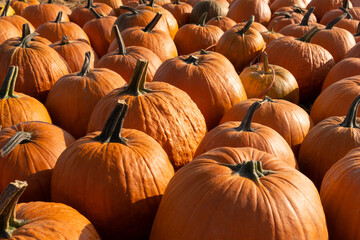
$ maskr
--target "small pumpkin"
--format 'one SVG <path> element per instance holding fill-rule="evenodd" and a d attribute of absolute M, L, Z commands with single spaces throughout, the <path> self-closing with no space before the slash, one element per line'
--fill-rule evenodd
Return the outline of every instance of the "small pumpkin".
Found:
<path fill-rule="evenodd" d="M 70 20 L 75 23 L 82 27 L 86 24 L 85 23 L 95 18 L 94 14 L 93 14 L 90 9 L 92 8 L 97 10 L 95 11 L 100 14 L 105 16 L 109 15 L 112 10 L 112 8 L 106 4 L 102 3 L 96 3 L 92 2 L 95 0 L 87 0 L 87 4 L 82 6 L 79 6 L 73 10 L 70 16 Z"/>
<path fill-rule="evenodd" d="M 307 9 L 313 7 L 315 8 L 314 13 L 315 14 L 317 19 L 320 21 L 325 14 L 330 11 L 334 9 L 336 9 L 342 6 L 343 4 L 343 0 L 311 0 L 309 4 L 307 5 Z M 352 7 L 352 5 L 350 1 L 349 3 L 349 7 Z"/>
<path fill-rule="evenodd" d="M 22 15 L 22 11 L 27 7 L 30 5 L 41 4 L 36 0 L 11 0 L 11 6 L 17 15 Z"/>
<path fill-rule="evenodd" d="M 285 12 L 276 12 L 273 14 L 276 14 L 276 17 L 271 20 L 268 25 L 268 29 L 272 29 L 277 32 L 281 31 L 281 29 L 289 25 L 296 24 L 300 24 L 302 20 L 303 16 L 300 14 Z"/>
<path fill-rule="evenodd" d="M 21 34 L 21 33 L 14 25 L 9 22 L 5 20 L 0 19 L 0 45 L 3 43 L 7 40 L 13 38 L 19 37 Z"/>
<path fill-rule="evenodd" d="M 117 9 L 121 7 L 123 5 L 122 0 L 94 0 L 94 2 L 98 3 L 102 3 L 106 4 L 112 8 L 113 9 Z"/>
<path fill-rule="evenodd" d="M 271 41 L 272 41 L 276 39 L 284 36 L 283 34 L 273 31 L 273 29 L 263 32 L 260 32 L 260 33 L 262 36 L 267 46 Z"/>
<path fill-rule="evenodd" d="M 226 16 L 228 12 L 228 6 L 227 6 L 222 3 L 218 1 L 212 0 L 204 0 L 197 2 L 193 7 L 193 9 L 190 16 L 190 23 L 198 23 L 202 17 L 202 15 L 206 12 L 207 12 L 207 16 L 206 17 L 205 22 L 209 21 L 211 18 L 219 16 Z"/>
<path fill-rule="evenodd" d="M 212 18 L 205 24 L 209 25 L 213 25 L 218 27 L 225 32 L 231 28 L 235 25 L 236 25 L 236 22 L 230 18 L 225 16 L 217 16 Z"/>
<path fill-rule="evenodd" d="M 236 22 L 242 22 L 244 18 L 245 19 L 249 19 L 253 14 L 257 23 L 258 22 L 264 25 L 268 24 L 271 18 L 271 11 L 268 2 L 265 0 L 238 0 L 233 2 L 229 8 L 229 10 L 227 16 L 228 17 L 232 19 Z"/>
<path fill-rule="evenodd" d="M 192 6 L 185 2 L 180 2 L 180 0 L 174 0 L 174 2 L 164 4 L 162 7 L 167 10 L 174 16 L 177 21 L 178 25 L 178 27 L 180 27 L 189 23 L 190 21 L 190 15 L 193 8 L 192 7 Z"/>

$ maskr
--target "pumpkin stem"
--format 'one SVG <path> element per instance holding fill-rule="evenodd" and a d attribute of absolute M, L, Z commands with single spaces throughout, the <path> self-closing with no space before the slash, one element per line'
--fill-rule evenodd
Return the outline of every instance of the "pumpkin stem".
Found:
<path fill-rule="evenodd" d="M 156 25 L 162 16 L 162 13 L 161 12 L 157 12 L 156 16 L 155 16 L 149 24 L 144 28 L 144 32 L 150 33 Z"/>
<path fill-rule="evenodd" d="M 315 8 L 316 7 L 311 7 L 306 13 L 303 18 L 300 24 L 298 25 L 301 26 L 309 26 L 308 21 L 309 23 L 309 19 Z"/>
<path fill-rule="evenodd" d="M 360 128 L 356 121 L 357 119 L 357 115 L 358 107 L 360 103 L 360 96 L 358 96 L 353 102 L 350 107 L 348 112 L 344 120 L 341 124 L 339 124 L 340 126 L 350 128 Z"/>
<path fill-rule="evenodd" d="M 208 12 L 204 12 L 199 19 L 198 23 L 196 24 L 199 26 L 205 27 L 206 25 L 206 19 L 208 15 Z"/>
<path fill-rule="evenodd" d="M 18 66 L 10 66 L 8 70 L 2 85 L 0 91 L 0 99 L 15 98 L 18 96 L 14 95 L 14 88 L 15 84 L 18 74 Z"/>
<path fill-rule="evenodd" d="M 117 25 L 114 25 L 113 27 L 117 41 L 118 45 L 119 53 L 119 55 L 125 55 L 127 54 L 125 45 L 119 29 Z"/>
<path fill-rule="evenodd" d="M 29 45 L 29 43 L 34 37 L 40 35 L 36 32 L 34 32 L 22 38 L 18 46 L 24 48 L 29 47 L 28 43 Z"/>
<path fill-rule="evenodd" d="M 175 5 L 181 5 L 181 4 L 180 0 L 176 0 L 172 3 Z"/>
<path fill-rule="evenodd" d="M 1 17 L 3 17 L 7 16 L 7 14 L 10 4 L 10 0 L 7 0 L 2 12 Z"/>
<path fill-rule="evenodd" d="M 132 12 L 132 14 L 138 14 L 141 12 L 139 11 L 134 8 L 127 6 L 120 6 L 120 9 L 122 9 Z"/>
<path fill-rule="evenodd" d="M 239 34 L 243 35 L 245 34 L 247 30 L 249 30 L 251 26 L 254 21 L 255 18 L 254 15 L 252 15 L 249 20 L 243 28 L 238 31 Z"/>
<path fill-rule="evenodd" d="M 58 24 L 60 23 L 62 18 L 63 12 L 61 11 L 60 10 L 54 22 Z"/>
<path fill-rule="evenodd" d="M 49 1 L 46 3 L 51 4 L 53 3 L 53 0 L 47 0 Z"/>
<path fill-rule="evenodd" d="M 83 77 L 87 75 L 90 69 L 91 57 L 91 52 L 89 51 L 85 53 L 85 58 L 84 63 L 80 72 L 78 75 L 78 76 L 82 76 Z"/>
<path fill-rule="evenodd" d="M 136 64 L 135 68 L 130 79 L 130 80 L 129 84 L 124 92 L 128 94 L 136 96 L 141 95 L 147 92 L 150 92 L 150 90 L 145 88 L 146 74 L 148 65 L 148 61 L 146 60 L 139 59 Z"/>
<path fill-rule="evenodd" d="M 344 0 L 343 3 L 342 7 L 346 9 L 349 9 L 349 0 Z"/>
<path fill-rule="evenodd" d="M 102 143 L 120 143 L 126 145 L 126 139 L 121 136 L 121 131 L 128 107 L 128 105 L 123 101 L 119 100 L 108 118 L 102 131 L 101 134 L 93 138 L 94 140 L 99 141 Z"/>
<path fill-rule="evenodd" d="M 328 24 L 325 29 L 332 29 L 334 26 L 336 24 L 347 16 L 347 14 L 345 13 L 340 16 L 334 19 L 329 23 Z"/>
<path fill-rule="evenodd" d="M 200 50 L 200 55 L 205 55 L 210 54 L 210 52 L 203 49 Z"/>
<path fill-rule="evenodd" d="M 252 104 L 246 112 L 239 127 L 236 127 L 235 130 L 240 131 L 249 132 L 253 132 L 253 130 L 251 127 L 252 120 L 256 110 L 261 107 L 261 103 L 257 101 Z"/>
<path fill-rule="evenodd" d="M 15 133 L 5 145 L 1 150 L 1 155 L 3 158 L 7 156 L 14 148 L 20 144 L 26 143 L 30 141 L 32 136 L 32 134 L 28 132 L 18 131 L 20 132 Z"/>
<path fill-rule="evenodd" d="M 256 183 L 258 184 L 260 183 L 259 179 L 275 172 L 271 170 L 266 170 L 262 168 L 262 162 L 260 161 L 255 161 L 251 160 L 249 161 L 245 161 L 241 163 L 235 165 L 231 164 L 220 164 L 228 167 L 235 172 L 232 174 L 238 174 L 239 176 L 247 178 L 252 180 Z"/>
<path fill-rule="evenodd" d="M 274 101 L 270 98 L 270 97 L 265 95 L 263 100 L 259 102 L 261 103 L 272 102 L 276 102 Z"/>
<path fill-rule="evenodd" d="M 25 220 L 20 220 L 16 219 L 16 214 L 15 209 L 19 199 L 22 194 L 25 190 L 28 185 L 26 181 L 21 181 L 15 180 L 15 182 L 11 182 L 3 191 L 0 196 L 0 238 L 5 239 L 10 238 L 12 233 L 17 229 L 25 225 L 29 221 Z"/>
<path fill-rule="evenodd" d="M 348 19 L 352 20 L 353 18 L 351 14 L 350 15 L 350 11 L 349 13 L 348 10 L 343 7 L 339 7 L 339 9 L 343 11 L 343 12 L 347 14 L 347 19 Z"/>
<path fill-rule="evenodd" d="M 28 23 L 26 23 L 22 25 L 22 35 L 21 40 L 25 38 L 26 36 L 30 35 L 31 31 L 30 32 L 30 27 Z"/>
<path fill-rule="evenodd" d="M 278 16 L 282 16 L 288 19 L 291 18 L 293 18 L 293 15 L 291 13 L 287 12 L 283 11 L 285 12 L 275 12 L 274 15 Z"/>
<path fill-rule="evenodd" d="M 198 66 L 199 60 L 199 58 L 193 55 L 191 55 L 187 58 L 185 59 L 181 59 L 188 64 L 192 64 L 196 66 Z"/>
<path fill-rule="evenodd" d="M 66 45 L 70 43 L 70 41 L 66 35 L 65 34 L 62 38 L 61 43 L 60 41 L 60 45 Z"/>
<path fill-rule="evenodd" d="M 89 9 L 94 7 L 93 0 L 88 0 L 87 3 L 88 4 L 84 7 L 87 8 Z"/>
<path fill-rule="evenodd" d="M 270 68 L 269 67 L 268 56 L 266 52 L 264 52 L 263 55 L 263 61 L 264 73 L 266 74 L 270 74 L 271 72 Z"/>
<path fill-rule="evenodd" d="M 360 21 L 357 28 L 357 33 L 353 35 L 355 36 L 353 37 L 360 36 Z"/>
<path fill-rule="evenodd" d="M 299 6 L 295 4 L 294 3 L 291 7 L 293 11 L 294 12 L 302 14 L 307 11 L 304 10 L 304 9 Z"/>
<path fill-rule="evenodd" d="M 96 11 L 94 8 L 90 8 L 91 13 L 92 12 L 96 19 L 100 19 L 104 17 L 103 16 L 97 12 Z"/>
<path fill-rule="evenodd" d="M 148 4 L 146 5 L 149 6 L 153 8 L 154 6 L 154 0 L 150 0 Z"/>
<path fill-rule="evenodd" d="M 309 43 L 311 40 L 315 35 L 318 31 L 320 31 L 316 25 L 315 27 L 314 27 L 311 29 L 300 38 L 296 39 L 303 42 Z"/>

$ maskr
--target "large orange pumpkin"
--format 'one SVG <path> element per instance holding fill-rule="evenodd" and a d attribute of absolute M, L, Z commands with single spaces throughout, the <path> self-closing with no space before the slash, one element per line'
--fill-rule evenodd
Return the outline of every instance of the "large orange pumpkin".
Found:
<path fill-rule="evenodd" d="M 52 187 L 52 201 L 68 204 L 83 213 L 95 226 L 104 239 L 132 239 L 137 240 L 149 238 L 152 223 L 162 196 L 170 179 L 174 175 L 174 170 L 164 150 L 155 140 L 143 132 L 132 129 L 122 129 L 127 109 L 127 105 L 123 102 L 118 102 L 109 117 L 102 131 L 89 134 L 75 142 L 61 154 L 54 169 L 51 183 Z M 96 173 L 96 178 L 92 175 Z"/>
<path fill-rule="evenodd" d="M 328 236 L 325 216 L 318 193 L 312 182 L 298 171 L 286 165 L 279 159 L 267 153 L 251 148 L 230 148 L 222 147 L 210 151 L 198 157 L 182 169 L 177 172 L 168 185 L 158 210 L 153 226 L 150 240 L 187 240 L 191 239 L 202 240 L 250 240 L 299 239 L 308 239 L 327 240 Z"/>
<path fill-rule="evenodd" d="M 76 8 L 73 10 L 70 16 L 70 20 L 75 23 L 82 27 L 84 26 L 86 22 L 91 20 L 95 18 L 94 14 L 90 11 L 91 8 L 95 9 L 98 13 L 103 15 L 106 16 L 110 14 L 112 10 L 112 8 L 106 4 L 102 3 L 94 3 L 93 0 L 87 0 L 87 4 Z"/>

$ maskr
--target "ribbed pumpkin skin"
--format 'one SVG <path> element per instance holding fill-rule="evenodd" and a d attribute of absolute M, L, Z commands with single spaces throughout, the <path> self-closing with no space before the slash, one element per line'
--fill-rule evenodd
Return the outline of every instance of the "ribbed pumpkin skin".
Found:
<path fill-rule="evenodd" d="M 11 126 L 22 122 L 33 121 L 40 121 L 50 123 L 52 123 L 50 116 L 47 110 L 44 105 L 34 98 L 24 94 L 19 93 L 15 93 L 17 98 L 0 99 L 0 124 L 2 129 L 6 128 Z"/>
<path fill-rule="evenodd" d="M 190 19 L 190 15 L 193 8 L 192 7 L 192 6 L 185 2 L 180 2 L 179 0 L 179 3 L 167 3 L 162 6 L 164 8 L 170 12 L 175 18 L 177 20 L 178 26 L 179 28 L 184 25 L 189 23 Z"/>
<path fill-rule="evenodd" d="M 209 25 L 213 25 L 218 27 L 225 32 L 226 31 L 233 27 L 235 24 L 236 26 L 236 22 L 230 18 L 225 16 L 219 16 L 212 18 L 205 24 Z"/>
<path fill-rule="evenodd" d="M 285 100 L 277 99 L 273 99 L 273 101 L 267 102 L 263 102 L 261 107 L 255 112 L 252 122 L 261 124 L 270 127 L 279 133 L 287 142 L 291 147 L 296 157 L 297 157 L 301 144 L 311 128 L 314 126 L 313 122 L 309 115 L 300 107 Z M 256 101 L 261 101 L 261 99 L 253 98 L 241 102 L 237 104 L 228 111 L 226 113 L 221 120 L 220 124 L 230 121 L 241 121 L 249 107 Z"/>
<path fill-rule="evenodd" d="M 22 11 L 27 7 L 30 5 L 40 4 L 39 3 L 37 0 L 30 0 L 26 1 L 20 0 L 12 0 L 11 2 L 11 6 L 14 10 L 17 15 L 22 15 Z"/>
<path fill-rule="evenodd" d="M 77 24 L 81 27 L 83 27 L 87 21 L 89 21 L 95 18 L 94 14 L 91 12 L 89 8 L 87 8 L 83 5 L 84 6 L 80 6 L 73 10 L 71 16 L 70 14 L 70 19 L 71 21 L 76 23 Z M 92 8 L 98 13 L 103 15 L 106 16 L 110 14 L 112 10 L 112 8 L 106 4 L 100 3 L 95 3 Z"/>
<path fill-rule="evenodd" d="M 34 26 L 27 20 L 24 18 L 18 15 L 13 15 L 11 16 L 4 16 L 0 17 L 1 20 L 4 20 L 9 22 L 15 26 L 21 33 L 22 29 L 23 24 L 29 24 L 30 32 L 34 32 L 35 30 Z"/>
<path fill-rule="evenodd" d="M 295 236 L 299 239 L 328 239 L 325 217 L 318 192 L 310 180 L 298 171 L 290 167 L 271 155 L 252 148 L 218 148 L 196 158 L 189 164 L 177 172 L 170 182 L 165 192 L 154 222 L 150 240 L 217 240 L 221 239 L 232 240 L 258 240 L 291 239 Z M 263 162 L 263 169 L 272 170 L 277 172 L 258 179 L 261 183 L 257 184 L 252 180 L 240 176 L 229 168 L 218 163 L 235 164 L 250 160 Z"/>
<path fill-rule="evenodd" d="M 116 89 L 99 101 L 95 107 L 90 118 L 88 128 L 88 132 L 93 132 L 102 129 L 108 116 L 114 107 L 118 99 L 124 100 L 130 106 L 124 122 L 124 127 L 143 131 L 158 141 L 163 148 L 167 153 L 171 162 L 176 170 L 191 161 L 198 145 L 206 132 L 206 125 L 205 120 L 199 109 L 186 93 L 181 90 L 166 83 L 158 82 L 145 83 L 146 88 L 153 92 L 142 95 L 136 96 L 124 94 L 120 95 L 118 94 L 126 89 L 124 88 Z"/>
<path fill-rule="evenodd" d="M 243 85 L 232 65 L 224 56 L 215 52 L 209 52 L 203 55 L 200 51 L 189 55 L 182 56 L 168 60 L 161 65 L 154 76 L 154 81 L 166 82 L 186 92 L 197 105 L 204 116 L 209 130 L 217 126 L 221 118 L 231 107 L 237 103 L 247 99 Z M 198 58 L 196 65 L 184 61 L 191 56 Z"/>
<path fill-rule="evenodd" d="M 50 89 L 57 80 L 64 75 L 69 73 L 70 70 L 67 64 L 56 51 L 41 43 L 33 41 L 29 41 L 29 47 L 24 48 L 17 46 L 21 42 L 16 39 L 9 39 L 8 41 L 0 46 L 0 78 L 2 82 L 10 65 L 19 66 L 19 72 L 15 87 L 15 91 L 29 95 L 36 98 L 41 102 L 45 102 L 46 97 Z"/>
<path fill-rule="evenodd" d="M 25 122 L 0 130 L 0 149 L 4 147 L 4 146 L 14 134 L 20 131 L 32 133 L 31 141 L 17 146 L 6 156 L 4 158 L 0 156 L 0 167 L 1 171 L 0 184 L 0 191 L 3 191 L 6 186 L 11 182 L 17 180 L 25 180 L 29 183 L 27 188 L 19 200 L 24 202 L 33 201 L 50 201 L 50 185 L 52 170 L 59 156 L 75 139 L 68 133 L 56 126 L 48 123 L 40 122 Z"/>
<path fill-rule="evenodd" d="M 249 19 L 251 15 L 255 15 L 255 21 L 265 25 L 270 21 L 271 17 L 271 11 L 267 1 L 265 0 L 238 0 L 233 2 L 229 8 L 229 11 L 226 16 L 232 19 L 236 22 L 240 22 L 244 19 Z"/>
<path fill-rule="evenodd" d="M 332 239 L 355 240 L 360 238 L 360 234 L 358 230 L 359 222 L 359 213 L 354 209 L 358 209 L 358 205 L 360 197 L 359 175 L 360 165 L 360 161 L 359 148 L 355 148 L 347 153 L 344 157 L 332 166 L 327 172 L 323 180 L 321 187 L 320 195 L 326 216 L 329 232 L 329 237 Z"/>
<path fill-rule="evenodd" d="M 298 161 L 299 167 L 302 172 L 311 179 L 318 188 L 320 188 L 323 178 L 332 165 L 343 157 L 344 157 L 346 153 L 352 149 L 360 146 L 360 129 L 356 128 L 351 128 L 339 126 L 346 117 L 329 117 L 319 123 L 311 129 L 301 145 Z"/>
<path fill-rule="evenodd" d="M 310 7 L 315 7 L 314 13 L 317 19 L 320 21 L 321 19 L 325 14 L 327 12 L 331 10 L 339 8 L 343 4 L 343 0 L 313 0 L 307 5 L 307 9 L 312 8 Z M 349 7 L 352 7 L 352 5 L 350 1 L 349 2 Z"/>
<path fill-rule="evenodd" d="M 53 21 L 57 16 L 60 11 L 64 12 L 61 19 L 62 22 L 68 22 L 70 21 L 66 11 L 65 10 L 66 7 L 61 5 L 44 3 L 45 4 L 39 4 L 31 5 L 26 8 L 22 11 L 22 16 L 26 19 L 36 28 L 38 28 L 41 24 L 46 22 Z M 71 10 L 70 12 L 69 14 L 71 14 Z"/>
<path fill-rule="evenodd" d="M 150 233 L 152 223 L 162 196 L 168 183 L 174 172 L 166 154 L 159 144 L 152 138 L 140 131 L 131 129 L 122 129 L 121 136 L 127 139 L 127 146 L 120 143 L 102 143 L 92 139 L 101 132 L 94 132 L 78 140 L 67 149 L 59 158 L 53 172 L 52 183 L 52 201 L 65 203 L 77 209 L 82 213 L 93 223 L 103 239 L 146 239 Z"/>
<path fill-rule="evenodd" d="M 7 40 L 11 38 L 15 38 L 21 36 L 21 31 L 18 30 L 14 25 L 9 22 L 5 20 L 0 19 L 0 44 L 1 44 Z"/>
<path fill-rule="evenodd" d="M 67 240 L 100 240 L 100 237 L 97 233 L 93 225 L 82 215 L 76 210 L 64 204 L 59 203 L 41 202 L 32 202 L 26 203 L 18 204 L 16 208 L 16 217 L 19 219 L 27 219 L 31 221 L 11 234 L 13 236 L 7 239 L 11 240 L 52 240 L 56 239 Z"/>

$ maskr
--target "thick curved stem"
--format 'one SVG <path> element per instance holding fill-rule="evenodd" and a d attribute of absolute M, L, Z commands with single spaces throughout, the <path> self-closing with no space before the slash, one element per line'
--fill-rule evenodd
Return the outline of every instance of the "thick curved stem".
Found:
<path fill-rule="evenodd" d="M 10 139 L 1 150 L 1 155 L 3 158 L 5 157 L 15 149 L 15 147 L 19 145 L 30 141 L 32 136 L 32 134 L 31 133 L 19 131 L 20 132 L 15 133 L 13 137 L 10 138 Z"/>
<path fill-rule="evenodd" d="M 60 45 L 66 45 L 70 43 L 70 41 L 66 35 L 65 34 L 62 38 L 61 43 L 60 41 Z"/>
<path fill-rule="evenodd" d="M 0 99 L 15 98 L 18 96 L 14 95 L 14 89 L 16 81 L 18 74 L 18 66 L 10 66 L 8 70 L 2 85 L 0 91 Z"/>
<path fill-rule="evenodd" d="M 181 5 L 181 4 L 180 0 L 176 0 L 172 3 L 175 5 Z"/>
<path fill-rule="evenodd" d="M 126 139 L 122 137 L 121 136 L 121 132 L 123 124 L 124 118 L 125 118 L 128 106 L 124 101 L 119 100 L 108 118 L 102 131 L 100 135 L 99 135 L 94 138 L 93 139 L 102 143 L 120 143 L 126 145 Z"/>
<path fill-rule="evenodd" d="M 61 23 L 62 15 L 63 17 L 63 12 L 61 11 L 60 10 L 54 22 L 58 24 Z"/>
<path fill-rule="evenodd" d="M 309 43 L 311 40 L 315 35 L 318 31 L 319 31 L 321 30 L 316 26 L 311 29 L 300 38 L 297 39 L 297 40 Z"/>
<path fill-rule="evenodd" d="M 249 20 L 243 28 L 238 31 L 239 34 L 244 35 L 246 32 L 247 31 L 249 30 L 251 26 L 254 21 L 255 18 L 254 15 L 252 15 Z"/>
<path fill-rule="evenodd" d="M 154 5 L 155 7 L 154 0 L 150 0 L 148 4 L 146 5 L 152 7 L 153 9 Z"/>
<path fill-rule="evenodd" d="M 7 14 L 10 4 L 10 0 L 7 0 L 2 12 L 1 17 L 3 17 L 7 16 Z"/>
<path fill-rule="evenodd" d="M 328 24 L 325 29 L 332 29 L 334 26 L 336 24 L 347 16 L 347 14 L 345 13 L 343 14 L 338 17 L 334 19 L 329 23 Z"/>
<path fill-rule="evenodd" d="M 309 26 L 308 21 L 309 23 L 309 19 L 315 8 L 316 7 L 311 7 L 306 13 L 303 18 L 300 24 L 298 25 L 301 26 Z"/>
<path fill-rule="evenodd" d="M 142 82 L 146 81 L 143 79 L 146 77 L 146 73 L 147 69 L 148 61 L 146 60 L 139 59 L 136 64 L 135 68 L 130 79 L 129 85 L 128 86 L 125 91 L 125 93 L 130 94 L 136 96 L 143 94 L 142 89 Z"/>
<path fill-rule="evenodd" d="M 266 52 L 264 52 L 263 55 L 263 63 L 264 73 L 266 74 L 270 74 L 271 72 L 270 68 L 269 67 L 268 56 Z"/>
<path fill-rule="evenodd" d="M 119 29 L 117 25 L 114 25 L 113 27 L 117 41 L 118 45 L 119 52 L 117 53 L 120 55 L 125 55 L 127 54 L 125 45 Z"/>
<path fill-rule="evenodd" d="M 85 53 L 85 58 L 84 63 L 80 72 L 78 75 L 78 76 L 82 76 L 83 77 L 88 74 L 89 70 L 90 70 L 91 58 L 91 52 L 89 51 Z"/>
<path fill-rule="evenodd" d="M 257 101 L 252 104 L 246 112 L 239 127 L 235 128 L 237 131 L 252 132 L 253 132 L 253 129 L 251 127 L 252 120 L 256 110 L 261 107 L 261 103 Z"/>
<path fill-rule="evenodd" d="M 339 7 L 339 9 L 343 11 L 343 12 L 347 14 L 347 19 L 348 19 L 352 20 L 353 18 L 351 14 L 350 15 L 350 11 L 349 13 L 348 10 L 343 7 Z"/>
<path fill-rule="evenodd" d="M 0 238 L 4 239 L 10 238 L 13 231 L 25 225 L 29 221 L 25 220 L 20 220 L 16 219 L 16 211 L 15 213 L 16 206 L 20 197 L 27 187 L 27 183 L 25 181 L 21 181 L 15 180 L 15 182 L 11 182 L 3 191 L 0 196 Z"/>
<path fill-rule="evenodd" d="M 87 3 L 88 4 L 84 7 L 87 8 L 89 9 L 94 7 L 93 0 L 88 0 Z"/>
<path fill-rule="evenodd" d="M 191 55 L 187 58 L 185 59 L 181 59 L 188 64 L 192 64 L 197 66 L 199 62 L 199 58 L 193 55 Z"/>
<path fill-rule="evenodd" d="M 21 40 L 25 38 L 27 36 L 31 34 L 30 27 L 28 23 L 26 23 L 22 25 L 22 36 Z"/>
<path fill-rule="evenodd" d="M 198 26 L 202 26 L 202 27 L 206 26 L 206 19 L 208 15 L 208 12 L 204 12 L 199 19 L 198 23 L 197 24 Z"/>
<path fill-rule="evenodd" d="M 120 9 L 123 9 L 129 11 L 134 14 L 138 14 L 141 12 L 139 11 L 134 8 L 127 6 L 120 6 Z"/>
<path fill-rule="evenodd" d="M 144 32 L 150 33 L 154 28 L 159 21 L 162 16 L 162 13 L 161 12 L 157 12 L 156 16 L 155 16 L 149 24 L 144 28 Z"/>
<path fill-rule="evenodd" d="M 275 12 L 274 15 L 278 16 L 282 16 L 289 19 L 289 18 L 293 18 L 293 15 L 291 13 L 287 12 Z"/>
<path fill-rule="evenodd" d="M 350 128 L 360 128 L 357 123 L 356 121 L 357 119 L 357 113 L 360 102 L 360 96 L 358 96 L 353 102 L 350 107 L 348 112 L 344 120 L 341 124 L 339 124 L 340 126 Z"/>
<path fill-rule="evenodd" d="M 272 102 L 276 102 L 274 101 L 269 97 L 268 96 L 264 96 L 264 98 L 261 102 L 260 100 L 260 103 Z"/>
<path fill-rule="evenodd" d="M 307 11 L 306 10 L 305 8 L 305 10 L 299 6 L 294 4 L 291 6 L 291 7 L 293 11 L 294 12 L 302 14 Z"/>
<path fill-rule="evenodd" d="M 29 43 L 34 37 L 40 35 L 36 32 L 34 32 L 30 34 L 23 38 L 22 39 L 19 44 L 18 46 L 21 47 L 26 48 L 24 47 L 29 47 Z"/>
<path fill-rule="evenodd" d="M 349 9 L 349 0 L 344 0 L 343 3 L 342 7 L 346 9 Z"/>
<path fill-rule="evenodd" d="M 90 8 L 90 10 L 95 17 L 96 19 L 100 19 L 104 17 L 97 12 L 96 11 L 94 8 Z"/>

